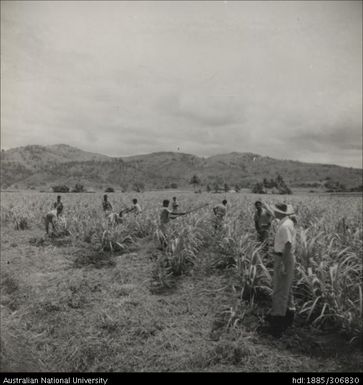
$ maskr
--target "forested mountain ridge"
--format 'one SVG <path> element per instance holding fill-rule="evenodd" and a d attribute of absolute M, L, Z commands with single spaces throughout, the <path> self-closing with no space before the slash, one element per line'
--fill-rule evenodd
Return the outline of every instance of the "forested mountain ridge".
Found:
<path fill-rule="evenodd" d="M 362 184 L 362 170 L 325 164 L 304 163 L 296 161 L 275 159 L 251 153 L 239 153 L 235 152 L 207 157 L 200 157 L 190 154 L 171 152 L 159 152 L 143 155 L 138 155 L 126 157 L 113 157 L 88 152 L 63 144 L 50 146 L 43 146 L 33 145 L 6 150 L 1 152 L 1 185 L 3 189 L 10 188 L 43 188 L 47 189 L 54 185 L 64 185 L 72 186 L 77 183 L 83 184 L 86 189 L 103 189 L 107 186 L 112 186 L 116 189 L 128 189 L 136 183 L 140 183 L 147 189 L 167 188 L 172 185 L 182 189 L 190 185 L 190 181 L 193 175 L 198 175 L 202 186 L 211 185 L 218 185 L 222 187 L 227 184 L 232 188 L 237 185 L 241 187 L 251 187 L 254 183 L 281 175 L 290 186 L 317 186 L 328 180 L 337 181 L 349 188 L 358 186 Z"/>

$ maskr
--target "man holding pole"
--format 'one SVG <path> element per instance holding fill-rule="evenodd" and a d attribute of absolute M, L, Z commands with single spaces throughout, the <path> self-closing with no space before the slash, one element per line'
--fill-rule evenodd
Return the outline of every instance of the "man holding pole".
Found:
<path fill-rule="evenodd" d="M 180 212 L 172 211 L 169 209 L 169 205 L 170 201 L 168 200 L 164 200 L 163 202 L 163 206 L 160 215 L 160 224 L 159 228 L 160 234 L 159 236 L 161 244 L 161 249 L 164 250 L 167 248 L 168 242 L 168 223 L 169 223 L 171 219 L 175 219 L 179 216 L 182 216 L 198 210 L 204 207 L 208 206 L 208 203 L 185 212 Z"/>
<path fill-rule="evenodd" d="M 167 240 L 168 236 L 167 231 L 168 233 L 168 226 L 167 226 L 170 220 L 170 219 L 174 219 L 178 216 L 181 216 L 187 214 L 184 212 L 179 212 L 181 213 L 173 212 L 168 208 L 169 206 L 170 201 L 168 200 L 163 200 L 163 204 L 162 209 L 160 213 L 160 224 L 159 229 L 161 234 L 160 235 L 160 239 L 162 251 L 166 249 L 168 244 Z"/>

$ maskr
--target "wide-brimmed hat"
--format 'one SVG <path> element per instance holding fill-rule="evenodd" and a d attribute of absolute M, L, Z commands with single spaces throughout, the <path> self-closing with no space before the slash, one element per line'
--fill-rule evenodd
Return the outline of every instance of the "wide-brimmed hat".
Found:
<path fill-rule="evenodd" d="M 277 203 L 279 204 L 272 205 L 271 208 L 273 211 L 278 213 L 287 215 L 291 215 L 295 214 L 295 212 L 292 206 L 293 205 L 287 204 L 289 205 L 282 203 Z"/>

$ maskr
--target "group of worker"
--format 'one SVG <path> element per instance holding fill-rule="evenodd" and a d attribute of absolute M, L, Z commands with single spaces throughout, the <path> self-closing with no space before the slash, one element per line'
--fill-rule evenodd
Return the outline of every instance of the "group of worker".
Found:
<path fill-rule="evenodd" d="M 296 231 L 295 226 L 297 221 L 293 207 L 283 203 L 273 205 L 269 205 L 261 201 L 256 201 L 254 219 L 257 235 L 257 239 L 261 244 L 261 250 L 267 252 L 272 223 L 275 218 L 278 222 L 273 243 L 273 275 L 272 308 L 270 313 L 265 317 L 266 325 L 260 328 L 260 331 L 268 333 L 275 337 L 279 337 L 293 324 L 296 310 L 292 290 L 295 268 Z M 227 200 L 223 200 L 222 203 L 214 207 L 213 210 L 215 216 L 214 223 L 215 230 L 221 229 L 227 212 Z"/>
<path fill-rule="evenodd" d="M 257 239 L 261 244 L 261 249 L 267 251 L 272 221 L 278 219 L 278 226 L 274 236 L 273 249 L 273 267 L 274 271 L 273 278 L 272 307 L 271 311 L 266 317 L 267 326 L 261 329 L 276 337 L 280 337 L 285 330 L 294 322 L 295 308 L 292 291 L 292 286 L 295 268 L 296 229 L 295 231 L 296 218 L 292 206 L 284 204 L 269 205 L 261 201 L 256 201 L 255 206 L 254 222 L 257 233 Z M 179 211 L 179 204 L 176 197 L 172 197 L 171 208 L 169 199 L 163 200 L 160 215 L 160 250 L 166 250 L 168 246 L 168 225 L 171 220 L 191 212 Z M 123 214 L 128 213 L 140 214 L 142 210 L 136 198 L 132 200 L 132 206 L 122 209 L 118 214 L 113 211 L 113 207 L 106 194 L 103 196 L 102 207 L 109 226 L 121 223 Z M 53 205 L 52 209 L 46 216 L 45 220 L 46 232 L 49 233 L 49 225 L 53 226 L 55 232 L 57 220 L 62 217 L 63 207 L 61 196 L 57 196 L 57 200 Z M 227 200 L 225 199 L 220 203 L 213 207 L 213 224 L 216 232 L 222 229 L 227 212 Z"/>

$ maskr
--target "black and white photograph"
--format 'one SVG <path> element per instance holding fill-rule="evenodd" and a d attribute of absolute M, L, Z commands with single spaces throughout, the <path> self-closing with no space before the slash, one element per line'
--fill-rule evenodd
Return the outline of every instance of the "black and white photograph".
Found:
<path fill-rule="evenodd" d="M 362 50 L 362 1 L 57 1 L 1 1 L 1 159 L 0 366 L 1 384 L 111 384 L 111 373 L 231 373 L 239 375 L 271 373 L 290 374 L 290 384 L 360 384 L 363 367 L 363 299 Z"/>

